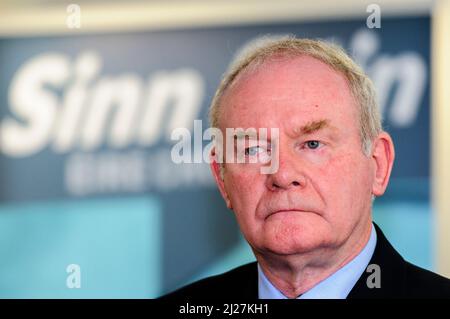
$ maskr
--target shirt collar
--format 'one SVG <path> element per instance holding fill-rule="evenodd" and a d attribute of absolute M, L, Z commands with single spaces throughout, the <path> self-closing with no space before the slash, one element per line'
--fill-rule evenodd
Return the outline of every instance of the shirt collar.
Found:
<path fill-rule="evenodd" d="M 331 275 L 297 298 L 298 299 L 345 299 L 360 277 L 364 272 L 370 261 L 374 252 L 377 240 L 377 235 L 374 227 L 372 223 L 371 235 L 368 242 L 359 254 L 348 263 Z M 258 295 L 260 299 L 288 299 L 279 290 L 272 285 L 263 272 L 259 264 L 258 265 Z"/>

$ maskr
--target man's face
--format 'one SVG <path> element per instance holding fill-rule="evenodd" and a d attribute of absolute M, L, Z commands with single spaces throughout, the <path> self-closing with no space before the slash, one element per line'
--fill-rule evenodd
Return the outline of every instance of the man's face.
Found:
<path fill-rule="evenodd" d="M 221 102 L 220 128 L 224 133 L 226 128 L 269 128 L 279 128 L 278 152 L 279 169 L 273 174 L 260 174 L 261 163 L 225 163 L 223 184 L 219 186 L 234 211 L 243 234 L 254 249 L 261 252 L 270 252 L 283 255 L 308 252 L 321 248 L 339 247 L 347 240 L 357 226 L 370 222 L 372 188 L 375 173 L 373 160 L 363 154 L 360 136 L 358 109 L 345 77 L 317 59 L 305 56 L 294 58 L 280 58 L 267 61 L 256 70 L 244 72 L 224 95 Z M 248 156 L 255 153 L 254 147 Z"/>

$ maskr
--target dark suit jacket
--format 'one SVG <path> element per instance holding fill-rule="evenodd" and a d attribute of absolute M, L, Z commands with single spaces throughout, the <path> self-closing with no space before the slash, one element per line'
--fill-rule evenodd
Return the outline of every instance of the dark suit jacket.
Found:
<path fill-rule="evenodd" d="M 388 241 L 378 226 L 375 225 L 377 236 L 376 248 L 369 264 L 376 264 L 380 266 L 381 280 L 381 288 L 369 288 L 366 281 L 372 272 L 364 272 L 347 297 L 351 299 L 358 298 L 450 298 L 450 280 L 434 273 L 418 267 L 404 260 Z M 257 263 L 253 262 L 231 270 L 223 274 L 203 279 L 162 297 L 166 300 L 181 300 L 204 299 L 216 300 L 239 299 L 258 299 L 258 278 Z"/>

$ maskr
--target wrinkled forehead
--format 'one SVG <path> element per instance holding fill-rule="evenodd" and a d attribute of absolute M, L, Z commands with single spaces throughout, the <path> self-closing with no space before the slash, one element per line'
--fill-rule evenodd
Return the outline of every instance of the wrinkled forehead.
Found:
<path fill-rule="evenodd" d="M 347 78 L 341 73 L 322 61 L 310 56 L 303 55 L 294 57 L 276 57 L 257 63 L 242 71 L 235 79 L 225 92 L 221 100 L 219 123 L 221 127 L 254 125 L 268 127 L 271 121 L 297 121 L 299 117 L 310 116 L 314 113 L 330 119 L 348 117 L 358 120 L 358 109 L 356 101 L 351 92 Z"/>
<path fill-rule="evenodd" d="M 340 82 L 344 82 L 348 85 L 346 77 L 339 71 L 335 69 L 330 65 L 323 61 L 315 57 L 304 54 L 280 53 L 265 57 L 257 58 L 251 62 L 237 74 L 228 86 L 223 95 L 229 95 L 238 87 L 242 84 L 250 81 L 256 78 L 258 79 L 262 79 L 279 75 L 283 75 L 288 76 L 297 73 L 298 77 L 297 80 L 308 80 L 304 77 L 321 77 L 335 79 Z"/>

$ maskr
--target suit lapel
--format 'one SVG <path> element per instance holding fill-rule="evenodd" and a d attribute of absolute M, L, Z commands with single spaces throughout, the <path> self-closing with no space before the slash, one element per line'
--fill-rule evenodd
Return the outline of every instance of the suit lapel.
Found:
<path fill-rule="evenodd" d="M 238 295 L 243 299 L 258 299 L 258 278 L 257 263 L 252 261 L 248 266 L 242 274 L 241 273 L 240 283 L 238 287 Z"/>
<path fill-rule="evenodd" d="M 374 264 L 379 266 L 380 282 L 380 288 L 374 287 L 369 289 L 368 278 L 370 283 L 372 277 L 370 277 L 373 272 L 365 271 L 361 276 L 347 297 L 348 299 L 365 298 L 385 298 L 400 297 L 404 296 L 405 278 L 405 261 L 400 255 L 392 246 L 388 241 L 378 226 L 374 223 L 377 235 L 377 242 L 374 253 L 368 265 Z"/>

